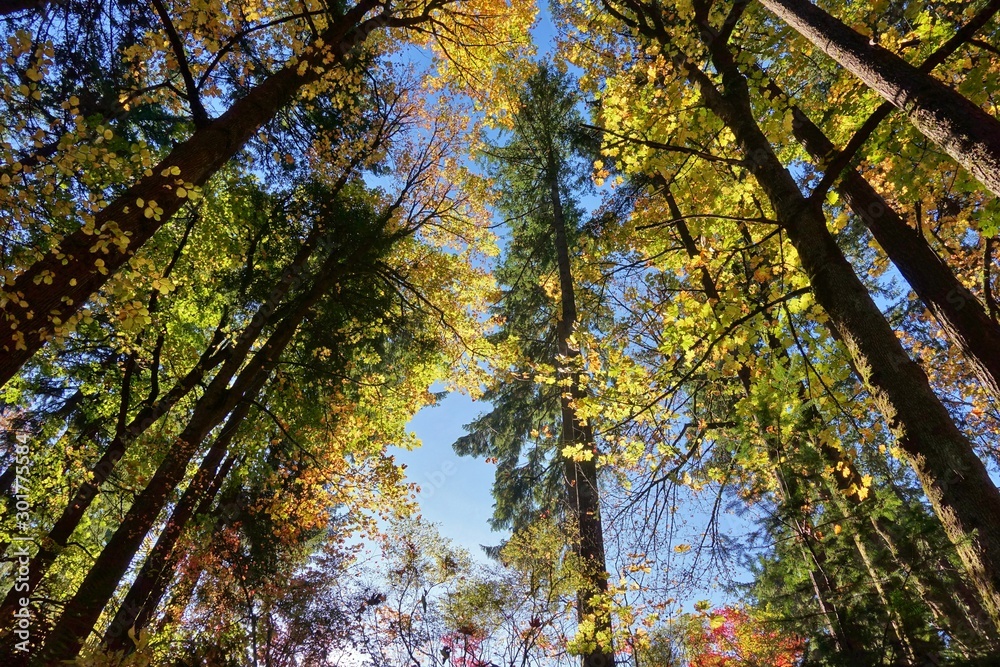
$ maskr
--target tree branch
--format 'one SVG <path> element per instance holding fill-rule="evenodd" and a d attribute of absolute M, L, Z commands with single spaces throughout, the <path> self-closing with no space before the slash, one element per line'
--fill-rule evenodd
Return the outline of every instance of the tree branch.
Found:
<path fill-rule="evenodd" d="M 178 63 L 178 67 L 185 84 L 188 100 L 195 126 L 200 128 L 205 126 L 211 121 L 200 99 L 199 90 L 191 73 L 183 44 L 171 20 L 162 0 L 152 0 L 155 9 L 162 23 Z"/>
<path fill-rule="evenodd" d="M 695 156 L 709 161 L 720 162 L 734 166 L 742 167 L 745 166 L 743 160 L 732 158 L 727 158 L 718 156 L 695 149 L 682 146 L 678 146 L 630 136 L 618 133 L 609 129 L 584 123 L 580 127 L 616 137 L 628 142 L 644 145 L 651 148 Z"/>
<path fill-rule="evenodd" d="M 825 175 L 810 195 L 811 200 L 821 200 L 878 126 L 895 108 L 890 102 L 883 102 L 862 125 L 851 138 L 844 149 L 832 156 L 827 165 L 823 166 Z M 970 41 L 975 33 L 989 22 L 1000 9 L 1000 0 L 991 0 L 982 10 L 928 57 L 918 68 L 921 73 L 929 73 L 957 50 L 959 46 Z"/>

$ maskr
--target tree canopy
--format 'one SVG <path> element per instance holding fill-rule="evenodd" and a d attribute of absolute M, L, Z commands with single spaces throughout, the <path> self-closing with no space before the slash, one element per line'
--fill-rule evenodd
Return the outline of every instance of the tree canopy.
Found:
<path fill-rule="evenodd" d="M 741 0 L 472 0 L 335 1 L 12 0 L 0 3 L 0 564 L 0 659 L 12 665 L 371 665 L 375 667 L 988 665 L 1000 652 L 1000 266 L 996 239 L 1000 229 L 1000 2 Z M 421 516 L 421 495 L 395 453 L 420 446 L 410 420 L 458 392 L 481 408 L 452 449 L 491 466 L 495 542 L 472 554 Z"/>

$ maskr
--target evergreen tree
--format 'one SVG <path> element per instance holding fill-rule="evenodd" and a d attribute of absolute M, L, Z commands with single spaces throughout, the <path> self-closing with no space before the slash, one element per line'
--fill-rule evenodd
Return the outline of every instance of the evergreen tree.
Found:
<path fill-rule="evenodd" d="M 502 193 L 498 207 L 509 219 L 510 240 L 502 266 L 496 272 L 505 292 L 496 310 L 503 323 L 495 341 L 513 350 L 513 361 L 484 398 L 493 403 L 493 410 L 467 427 L 470 433 L 455 444 L 459 454 L 495 457 L 498 461 L 494 493 L 496 504 L 494 525 L 522 529 L 544 513 L 560 511 L 575 534 L 573 549 L 579 559 L 582 585 L 578 593 L 579 645 L 586 667 L 612 664 L 611 628 L 597 467 L 598 449 L 591 424 L 578 413 L 579 401 L 586 396 L 582 359 L 575 332 L 596 327 L 601 307 L 598 298 L 574 279 L 573 250 L 581 235 L 582 213 L 573 198 L 580 193 L 592 156 L 568 77 L 544 63 L 526 80 L 506 143 L 488 150 L 493 177 Z"/>

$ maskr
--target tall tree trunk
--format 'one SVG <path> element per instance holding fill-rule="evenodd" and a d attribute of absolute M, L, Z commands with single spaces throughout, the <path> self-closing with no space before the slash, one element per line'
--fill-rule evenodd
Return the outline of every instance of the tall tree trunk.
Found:
<path fill-rule="evenodd" d="M 760 0 L 761 4 L 787 23 L 809 41 L 860 79 L 906 115 L 917 129 L 968 170 L 995 195 L 1000 196 L 1000 121 L 948 86 L 887 50 L 877 45 L 807 0 Z"/>
<path fill-rule="evenodd" d="M 144 628 L 151 622 L 170 584 L 179 562 L 185 554 L 175 545 L 165 569 L 157 578 L 140 610 L 136 617 L 135 623 L 137 628 Z M 195 511 L 195 516 L 204 516 L 208 514 L 211 506 L 219 492 L 232 467 L 238 464 L 235 458 L 229 456 L 223 463 L 212 484 L 206 493 L 202 502 Z M 198 575 L 189 574 L 190 579 L 183 582 L 180 588 L 173 597 L 173 601 L 177 604 L 192 592 L 200 575 L 200 569 Z M 162 625 L 152 633 L 154 634 L 162 630 Z M 165 617 L 162 621 L 171 622 L 170 618 Z M 192 590 L 187 593 L 189 584 Z"/>
<path fill-rule="evenodd" d="M 169 627 L 179 622 L 193 597 L 199 581 L 204 571 L 204 567 L 199 565 L 191 571 L 185 571 L 180 579 L 171 589 L 171 596 L 165 607 L 164 613 L 152 631 L 152 635 L 159 635 Z M 157 605 L 165 592 L 165 588 L 157 597 Z M 152 618 L 151 612 L 148 618 Z"/>
<path fill-rule="evenodd" d="M 873 658 L 863 641 L 864 634 L 854 621 L 851 613 L 836 601 L 838 587 L 832 575 L 827 569 L 825 555 L 816 548 L 815 533 L 811 522 L 800 516 L 791 518 L 791 525 L 794 531 L 794 537 L 806 566 L 818 606 L 823 616 L 828 631 L 833 639 L 838 652 L 851 664 L 868 664 L 873 662 Z M 794 495 L 779 479 L 779 487 L 782 500 L 787 504 Z"/>
<path fill-rule="evenodd" d="M 171 599 L 166 606 L 165 613 L 157 624 L 153 634 L 162 633 L 166 627 L 179 623 L 204 571 L 204 565 L 200 564 L 186 572 L 172 591 Z M 211 523 L 209 543 L 204 550 L 210 552 L 217 548 L 219 539 L 233 520 L 235 515 L 233 511 L 239 493 L 231 487 L 229 491 L 220 497 L 215 507 L 211 507 L 212 501 L 207 497 L 195 513 L 200 516 L 208 516 Z M 166 582 L 160 581 L 155 589 L 151 593 L 139 615 L 142 618 L 151 619 L 162 598 L 166 592 Z M 208 492 L 213 498 L 221 489 L 217 488 Z"/>
<path fill-rule="evenodd" d="M 888 323 L 830 234 L 819 202 L 807 201 L 754 119 L 748 84 L 723 40 L 714 39 L 715 29 L 708 24 L 700 32 L 710 51 L 713 66 L 722 78 L 722 90 L 716 87 L 715 81 L 679 51 L 672 50 L 674 62 L 699 91 L 703 102 L 732 132 L 746 159 L 746 165 L 768 199 L 789 240 L 796 249 L 818 304 L 825 310 L 858 369 L 863 369 L 860 379 L 871 392 L 914 471 L 994 623 L 1000 628 L 1000 522 L 1000 493 L 990 478 L 987 470 L 932 389 L 925 373 L 908 355 Z M 610 12 L 669 49 L 673 49 L 672 40 L 660 23 L 629 19 L 609 0 L 603 2 Z"/>
<path fill-rule="evenodd" d="M 561 379 L 569 379 L 570 387 L 564 387 L 560 399 L 562 420 L 561 449 L 571 445 L 580 445 L 592 456 L 587 460 L 577 461 L 567 458 L 564 465 L 567 485 L 567 496 L 577 524 L 579 544 L 575 546 L 580 557 L 587 588 L 578 592 L 578 619 L 593 617 L 595 636 L 604 636 L 593 650 L 583 655 L 583 667 L 612 667 L 614 663 L 614 650 L 611 642 L 612 630 L 606 561 L 597 474 L 597 451 L 591 426 L 579 419 L 573 402 L 585 398 L 580 386 L 580 374 L 571 368 L 581 354 L 571 341 L 578 317 L 570 259 L 566 220 L 558 180 L 558 167 L 550 153 L 546 177 L 553 214 L 552 228 L 560 285 L 561 312 L 557 326 L 558 352 L 565 360 L 554 365 L 568 369 L 559 373 Z"/>
<path fill-rule="evenodd" d="M 936 664 L 940 661 L 939 656 L 928 647 L 921 646 L 921 642 L 917 639 L 918 627 L 914 627 L 911 616 L 904 617 L 886 592 L 882 573 L 877 565 L 866 540 L 867 531 L 863 531 L 860 522 L 851 522 L 855 524 L 848 528 L 853 543 L 870 581 L 878 596 L 881 608 L 885 612 L 888 624 L 896 641 L 896 648 L 905 658 L 907 664 Z M 851 518 L 849 509 L 842 495 L 838 493 L 831 493 L 830 497 L 845 522 Z"/>
<path fill-rule="evenodd" d="M 184 477 L 187 466 L 210 430 L 219 424 L 239 403 L 253 399 L 264 384 L 279 356 L 291 340 L 299 324 L 311 309 L 335 282 L 340 259 L 331 255 L 320 274 L 306 293 L 282 320 L 262 347 L 237 375 L 227 362 L 209 385 L 189 421 L 146 487 L 135 500 L 116 532 L 97 558 L 77 592 L 67 604 L 37 658 L 38 664 L 43 665 L 75 658 L 160 512 L 167 503 L 171 494 Z"/>
<path fill-rule="evenodd" d="M 229 417 L 225 426 L 202 461 L 197 472 L 180 499 L 138 574 L 104 635 L 104 645 L 107 651 L 131 652 L 135 645 L 129 639 L 129 631 L 134 629 L 136 636 L 148 624 L 162 596 L 174 574 L 174 570 L 181 555 L 175 547 L 189 521 L 206 503 L 210 503 L 220 488 L 234 461 L 231 457 L 220 464 L 237 430 L 248 415 L 251 403 L 247 401 L 238 406 Z"/>
<path fill-rule="evenodd" d="M 971 363 L 977 377 L 996 398 L 1000 401 L 1000 325 L 991 318 L 982 304 L 957 278 L 948 266 L 917 231 L 909 227 L 899 215 L 855 169 L 845 171 L 841 180 L 835 187 L 849 206 L 862 220 L 886 254 L 930 311 L 951 341 L 960 349 Z M 793 105 L 793 134 L 819 164 L 835 152 L 834 146 L 820 129 L 797 107 Z M 773 93 L 787 100 L 782 90 L 772 81 L 767 88 Z"/>
<path fill-rule="evenodd" d="M 808 570 L 809 576 L 817 603 L 824 618 L 824 622 L 830 635 L 833 639 L 838 652 L 846 656 L 850 656 L 853 662 L 854 656 L 863 655 L 862 651 L 857 645 L 856 636 L 852 636 L 847 630 L 849 626 L 846 621 L 844 612 L 835 604 L 829 601 L 835 588 L 831 583 L 821 565 L 814 560 L 812 552 L 804 545 L 800 543 L 799 548 Z M 802 531 L 796 529 L 796 541 L 802 540 Z"/>
<path fill-rule="evenodd" d="M 389 22 L 379 16 L 362 22 L 364 15 L 379 5 L 376 0 L 362 0 L 342 16 L 331 18 L 331 25 L 316 39 L 323 47 L 311 44 L 295 62 L 274 73 L 228 109 L 222 116 L 194 132 L 190 138 L 176 147 L 159 165 L 96 215 L 91 223 L 64 238 L 51 252 L 24 271 L 0 293 L 0 386 L 7 382 L 42 345 L 54 336 L 56 322 L 69 323 L 95 292 L 187 201 L 178 194 L 180 185 L 203 185 L 242 148 L 260 127 L 291 102 L 302 87 L 319 79 L 329 60 L 340 61 L 351 47 L 361 43 L 372 30 Z M 147 218 L 144 211 L 153 204 L 163 211 L 156 216 Z M 141 198 L 145 206 L 136 205 Z"/>

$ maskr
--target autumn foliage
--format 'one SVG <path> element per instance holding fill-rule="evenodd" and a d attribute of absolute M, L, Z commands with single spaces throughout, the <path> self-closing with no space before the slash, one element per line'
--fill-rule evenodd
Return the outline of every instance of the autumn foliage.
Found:
<path fill-rule="evenodd" d="M 751 611 L 742 607 L 728 606 L 711 610 L 703 621 L 691 631 L 686 639 L 691 656 L 690 667 L 796 667 L 803 653 L 803 640 L 783 632 L 775 627 L 775 622 L 768 623 L 754 617 Z"/>
<path fill-rule="evenodd" d="M 0 3 L 0 637 L 0 664 L 330 666 L 354 661 L 373 667 L 647 667 L 986 665 L 1000 653 L 1000 171 L 1000 1 L 670 0 L 253 0 L 13 0 Z M 495 540 L 470 553 L 422 516 L 421 494 L 397 455 L 419 447 L 437 465 L 462 455 L 491 493 Z M 423 442 L 410 430 L 418 412 L 470 399 L 478 409 L 455 442 Z M 470 501 L 447 496 L 456 515 Z"/>

